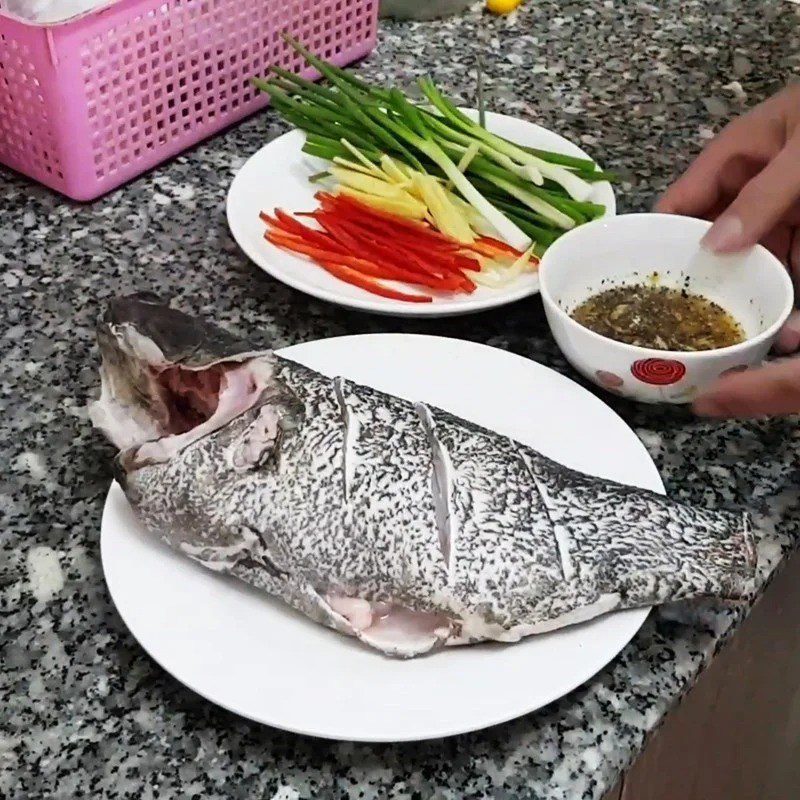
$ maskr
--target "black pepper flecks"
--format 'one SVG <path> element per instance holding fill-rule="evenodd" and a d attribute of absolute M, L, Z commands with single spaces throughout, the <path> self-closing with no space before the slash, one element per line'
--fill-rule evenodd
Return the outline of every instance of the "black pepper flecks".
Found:
<path fill-rule="evenodd" d="M 689 293 L 686 288 L 675 289 L 659 284 L 659 273 L 653 273 L 651 284 L 628 284 L 616 286 L 591 296 L 571 311 L 572 318 L 583 326 L 605 337 L 631 345 L 667 351 L 700 351 L 732 346 L 745 340 L 743 328 L 732 315 L 719 305 L 700 295 Z"/>

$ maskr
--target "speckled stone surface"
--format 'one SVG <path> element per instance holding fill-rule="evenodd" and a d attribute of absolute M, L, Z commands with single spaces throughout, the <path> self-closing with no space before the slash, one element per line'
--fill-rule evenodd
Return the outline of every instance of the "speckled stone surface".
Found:
<path fill-rule="evenodd" d="M 224 193 L 243 160 L 284 128 L 268 111 L 90 206 L 75 206 L 7 172 L 0 172 L 0 435 L 0 635 L 0 798 L 96 798 L 264 798 L 268 800 L 526 798 L 548 800 L 602 797 L 745 614 L 707 604 L 660 609 L 616 660 L 583 687 L 541 712 L 496 729 L 441 742 L 377 747 L 311 741 L 251 724 L 202 701 L 155 665 L 127 632 L 109 601 L 99 563 L 99 529 L 112 452 L 89 428 L 84 408 L 97 383 L 92 327 L 102 300 L 121 292 L 149 288 L 276 346 L 332 335 L 373 331 L 420 331 L 479 340 L 569 371 L 550 339 L 538 301 L 463 320 L 421 323 L 371 318 L 315 302 L 267 279 L 235 248 L 224 219 Z M 496 109 L 539 121 L 573 138 L 626 178 L 619 191 L 622 209 L 643 209 L 725 118 L 780 86 L 797 68 L 796 6 L 775 0 L 550 2 L 529 0 L 520 14 L 500 21 L 475 12 L 443 23 L 384 24 L 379 49 L 367 64 L 371 74 L 405 83 L 424 70 L 463 100 L 472 100 L 475 55 L 483 51 Z M 696 503 L 751 509 L 759 530 L 762 582 L 794 546 L 800 527 L 800 439 L 794 423 L 709 424 L 678 410 L 641 408 L 617 402 L 614 407 L 635 428 L 656 460 L 672 497 Z"/>

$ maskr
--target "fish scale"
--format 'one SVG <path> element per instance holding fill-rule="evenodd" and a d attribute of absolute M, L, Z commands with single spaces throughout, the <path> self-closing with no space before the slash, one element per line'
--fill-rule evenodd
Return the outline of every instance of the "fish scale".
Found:
<path fill-rule="evenodd" d="M 347 381 L 345 385 L 346 402 L 360 421 L 360 434 L 353 444 L 355 467 L 351 503 L 356 512 L 353 531 L 356 538 L 368 531 L 385 553 L 384 576 L 390 579 L 380 600 L 395 599 L 402 603 L 413 596 L 418 601 L 431 598 L 447 584 L 444 563 L 438 541 L 433 498 L 430 490 L 431 454 L 422 425 L 410 404 L 375 392 Z M 359 575 L 351 574 L 351 583 L 359 580 Z"/>
<path fill-rule="evenodd" d="M 708 595 L 734 600 L 750 595 L 754 583 L 755 551 L 748 519 L 744 515 L 684 506 L 660 495 L 575 472 L 513 440 L 422 403 L 415 404 L 342 379 L 332 379 L 289 360 L 255 349 L 212 326 L 159 304 L 151 296 L 114 300 L 99 327 L 103 358 L 101 397 L 90 409 L 92 419 L 120 449 L 115 473 L 143 526 L 178 551 L 213 571 L 228 573 L 280 599 L 312 619 L 394 656 L 415 656 L 442 645 L 464 644 L 488 639 L 507 642 L 590 619 L 610 611 Z M 169 413 L 184 387 L 209 417 L 188 430 L 164 427 L 187 416 Z M 196 372 L 216 368 L 211 381 Z M 205 396 L 218 385 L 218 397 Z M 168 368 L 169 382 L 158 378 Z"/>
<path fill-rule="evenodd" d="M 391 599 L 402 602 L 415 583 L 430 589 L 430 575 L 416 552 L 413 560 L 406 554 L 416 550 L 419 539 L 433 543 L 434 536 L 432 501 L 427 496 L 428 514 L 423 513 L 430 457 L 413 415 L 408 426 L 391 426 L 370 414 L 374 403 L 359 403 L 358 393 L 345 388 L 347 402 L 362 420 L 364 435 L 354 445 L 357 463 L 351 499 L 345 500 L 342 477 L 345 434 L 341 411 L 334 399 L 333 381 L 279 357 L 277 374 L 306 406 L 303 426 L 283 442 L 279 470 L 262 469 L 245 477 L 227 507 L 236 507 L 240 517 L 259 530 L 270 531 L 292 550 L 296 574 L 302 575 L 322 594 L 333 588 L 364 594 L 376 600 Z M 431 560 L 439 558 L 431 546 Z"/>
<path fill-rule="evenodd" d="M 547 593 L 551 585 L 562 578 L 553 527 L 542 505 L 538 490 L 517 451 L 517 444 L 508 439 L 478 428 L 439 410 L 433 410 L 436 434 L 447 450 L 453 463 L 457 538 L 454 548 L 456 555 L 457 590 L 462 594 L 464 604 L 472 598 L 498 623 L 510 626 L 519 618 L 520 602 L 530 607 L 531 596 L 537 592 Z"/>
<path fill-rule="evenodd" d="M 572 559 L 577 566 L 578 581 L 595 583 L 600 590 L 624 592 L 627 603 L 643 604 L 646 597 L 657 603 L 689 596 L 701 589 L 711 595 L 740 596 L 752 588 L 752 566 L 755 556 L 749 522 L 745 515 L 726 514 L 677 504 L 662 496 L 583 475 L 539 455 L 533 461 L 536 480 L 546 489 L 542 494 L 553 524 L 568 529 Z M 658 532 L 658 536 L 642 535 L 651 528 Z"/>

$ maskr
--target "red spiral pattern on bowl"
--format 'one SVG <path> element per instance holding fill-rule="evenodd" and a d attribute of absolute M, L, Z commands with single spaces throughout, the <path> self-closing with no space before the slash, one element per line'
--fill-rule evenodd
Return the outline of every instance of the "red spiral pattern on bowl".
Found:
<path fill-rule="evenodd" d="M 684 364 L 676 360 L 652 358 L 635 361 L 631 367 L 631 372 L 634 377 L 644 383 L 659 386 L 664 386 L 676 383 L 682 379 L 687 371 Z"/>

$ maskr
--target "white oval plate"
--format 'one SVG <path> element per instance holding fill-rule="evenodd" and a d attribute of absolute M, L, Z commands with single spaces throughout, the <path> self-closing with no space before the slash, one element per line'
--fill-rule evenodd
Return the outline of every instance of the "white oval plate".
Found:
<path fill-rule="evenodd" d="M 309 176 L 324 169 L 326 163 L 301 153 L 306 136 L 300 131 L 295 130 L 277 138 L 263 147 L 244 164 L 232 182 L 227 199 L 227 217 L 232 234 L 241 248 L 251 260 L 274 278 L 300 291 L 322 300 L 354 309 L 376 313 L 413 317 L 439 317 L 471 313 L 512 303 L 538 292 L 538 275 L 527 273 L 500 290 L 480 287 L 471 295 L 441 295 L 429 304 L 408 303 L 377 296 L 335 278 L 309 260 L 278 248 L 264 239 L 265 226 L 258 214 L 263 210 L 271 214 L 277 206 L 288 212 L 311 211 L 319 205 L 313 196 L 320 187 L 308 183 Z M 561 136 L 533 123 L 499 114 L 487 113 L 486 124 L 490 130 L 520 144 L 558 152 L 577 157 L 590 158 L 580 148 Z M 616 210 L 615 196 L 610 183 L 602 182 L 594 185 L 593 201 L 607 205 L 607 215 L 614 215 Z M 474 116 L 476 112 L 465 110 Z"/>
<path fill-rule="evenodd" d="M 589 679 L 624 647 L 647 618 L 647 609 L 610 614 L 589 623 L 530 638 L 516 644 L 451 648 L 413 661 L 391 660 L 344 636 L 319 626 L 243 583 L 215 574 L 168 549 L 138 524 L 118 484 L 111 487 L 102 521 L 101 556 L 109 591 L 124 622 L 146 651 L 175 678 L 207 699 L 244 717 L 286 730 L 339 740 L 400 741 L 437 738 L 483 728 L 521 716 L 553 701 Z M 282 354 L 331 376 L 343 376 L 410 399 L 424 400 L 533 446 L 554 459 L 584 471 L 661 492 L 664 488 L 653 462 L 635 434 L 603 402 L 567 378 L 532 361 L 483 345 L 435 337 L 384 334 L 328 339 L 289 347 Z"/>

